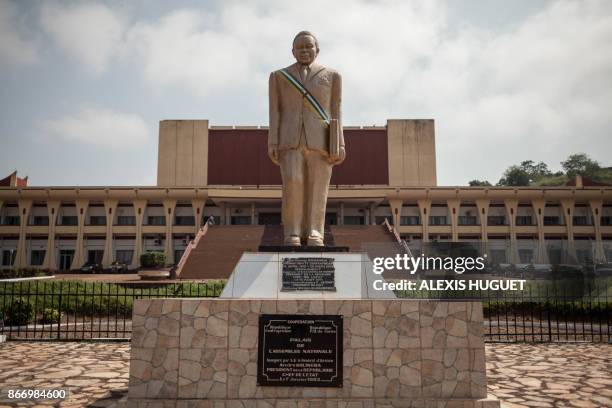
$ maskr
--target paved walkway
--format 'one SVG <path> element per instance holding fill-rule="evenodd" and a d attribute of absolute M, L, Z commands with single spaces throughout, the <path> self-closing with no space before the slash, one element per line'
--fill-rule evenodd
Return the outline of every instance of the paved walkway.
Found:
<path fill-rule="evenodd" d="M 487 344 L 487 369 L 490 394 L 502 400 L 502 407 L 612 407 L 612 345 L 578 344 L 509 345 L 497 344 Z M 23 388 L 53 388 L 68 387 L 70 391 L 69 399 L 61 402 L 42 401 L 8 405 L 0 401 L 0 407 L 15 406 L 112 407 L 122 406 L 127 392 L 129 349 L 129 343 L 76 343 L 11 342 L 0 344 L 0 391 L 14 387 Z"/>

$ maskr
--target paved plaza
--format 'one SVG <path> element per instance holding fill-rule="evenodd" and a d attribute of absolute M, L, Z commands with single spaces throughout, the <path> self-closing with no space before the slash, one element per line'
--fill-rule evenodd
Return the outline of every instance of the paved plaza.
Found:
<path fill-rule="evenodd" d="M 502 407 L 612 407 L 612 345 L 600 344 L 487 344 L 486 349 L 489 394 L 502 400 Z M 60 402 L 46 401 L 32 401 L 12 404 L 0 403 L 0 406 L 120 407 L 124 406 L 127 391 L 130 343 L 81 343 L 9 342 L 0 344 L 0 389 L 5 390 L 13 388 L 69 388 L 69 399 Z"/>

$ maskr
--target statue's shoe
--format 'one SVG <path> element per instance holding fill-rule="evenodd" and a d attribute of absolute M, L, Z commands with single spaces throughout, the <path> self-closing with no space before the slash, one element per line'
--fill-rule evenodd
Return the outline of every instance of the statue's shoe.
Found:
<path fill-rule="evenodd" d="M 323 237 L 317 236 L 309 236 L 307 241 L 307 245 L 310 246 L 324 246 L 324 242 Z"/>
<path fill-rule="evenodd" d="M 284 240 L 285 245 L 290 246 L 299 246 L 301 245 L 301 241 L 299 236 L 291 235 Z"/>

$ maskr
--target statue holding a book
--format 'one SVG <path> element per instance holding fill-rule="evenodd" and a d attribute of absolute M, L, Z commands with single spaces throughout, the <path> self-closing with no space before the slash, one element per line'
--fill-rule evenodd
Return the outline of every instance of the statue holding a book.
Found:
<path fill-rule="evenodd" d="M 341 75 L 335 71 L 315 63 L 319 48 L 316 37 L 308 31 L 302 31 L 294 38 L 292 51 L 297 62 L 289 67 L 271 73 L 269 84 L 269 109 L 270 121 L 268 143 L 269 158 L 280 167 L 283 185 L 282 194 L 282 220 L 284 232 L 284 244 L 291 246 L 324 246 L 325 213 L 329 184 L 333 166 L 341 163 L 346 156 L 341 117 Z"/>

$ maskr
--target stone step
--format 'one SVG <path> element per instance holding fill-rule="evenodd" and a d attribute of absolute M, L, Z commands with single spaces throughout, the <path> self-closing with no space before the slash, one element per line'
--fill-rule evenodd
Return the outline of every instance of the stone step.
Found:
<path fill-rule="evenodd" d="M 283 244 L 283 231 L 281 225 L 241 225 L 239 226 L 209 226 L 208 231 L 200 240 L 198 244 L 190 253 L 184 264 L 179 279 L 224 279 L 228 278 L 239 260 L 243 252 L 256 252 L 260 245 L 270 246 Z M 381 252 L 392 253 L 399 251 L 394 236 L 382 225 L 359 225 L 357 226 L 327 226 L 325 230 L 325 246 L 342 246 L 347 247 L 353 252 L 367 251 L 370 257 Z"/>

